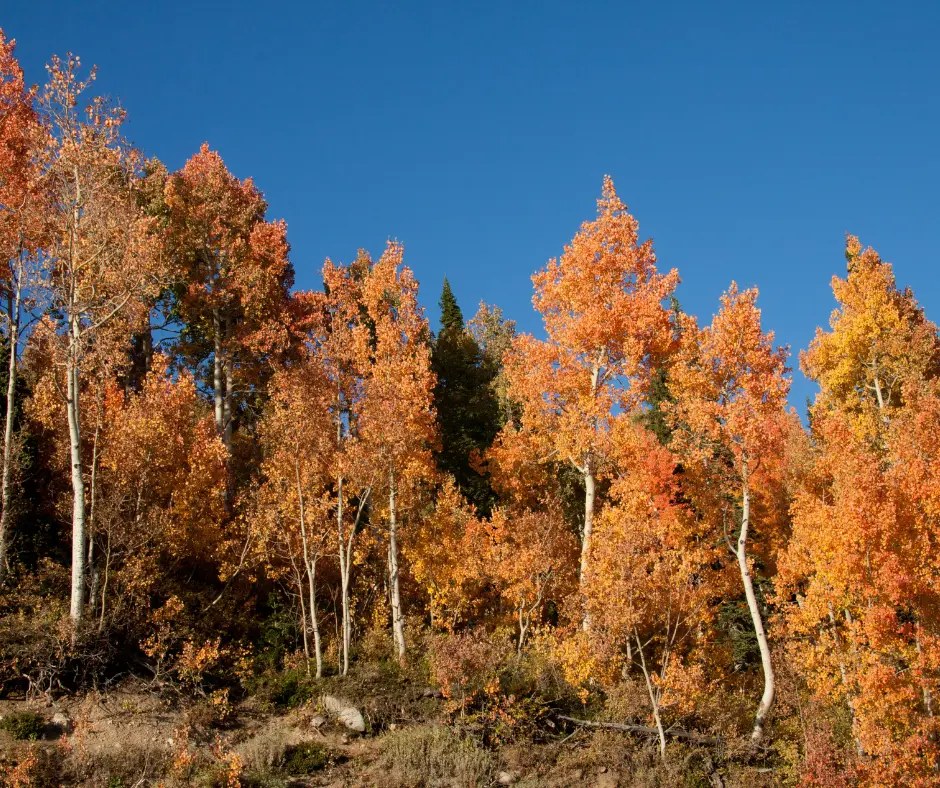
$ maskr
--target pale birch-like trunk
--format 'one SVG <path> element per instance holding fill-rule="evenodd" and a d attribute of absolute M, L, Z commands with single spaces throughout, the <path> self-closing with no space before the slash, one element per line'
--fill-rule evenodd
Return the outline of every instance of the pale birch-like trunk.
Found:
<path fill-rule="evenodd" d="M 5 582 L 7 571 L 11 492 L 11 485 L 13 454 L 13 428 L 15 405 L 17 347 L 19 338 L 21 282 L 17 276 L 13 294 L 8 299 L 9 335 L 8 378 L 3 450 L 2 484 L 0 483 L 0 541 L 0 586 Z"/>
<path fill-rule="evenodd" d="M 224 425 L 223 440 L 227 449 L 231 452 L 231 445 L 233 429 L 233 367 L 229 349 L 225 356 L 223 366 L 225 391 L 224 395 L 223 416 Z M 231 326 L 230 321 L 226 319 L 226 347 L 231 348 Z"/>
<path fill-rule="evenodd" d="M 80 339 L 80 329 L 77 323 L 77 318 L 72 317 L 71 336 L 66 368 L 67 384 L 67 409 L 70 443 L 71 476 L 73 496 L 72 548 L 70 615 L 74 628 L 81 624 L 85 593 L 86 549 L 85 496 L 81 447 L 80 408 L 79 401 L 80 389 L 77 357 Z"/>
<path fill-rule="evenodd" d="M 99 580 L 99 576 L 95 561 L 95 549 L 96 527 L 95 511 L 96 495 L 97 471 L 99 451 L 98 447 L 101 428 L 102 405 L 99 399 L 95 430 L 93 440 L 93 451 L 89 493 L 90 497 L 87 532 L 88 550 L 87 565 L 90 576 L 90 586 L 88 591 L 89 613 L 93 620 L 96 612 L 96 602 Z"/>
<path fill-rule="evenodd" d="M 224 414 L 224 399 L 223 382 L 221 321 L 218 308 L 213 310 L 213 340 L 214 344 L 213 365 L 214 418 L 217 432 L 222 435 L 225 429 Z"/>
<path fill-rule="evenodd" d="M 316 666 L 316 679 L 322 678 L 323 672 L 323 663 L 322 644 L 317 610 L 316 595 L 316 588 L 315 584 L 317 556 L 315 554 L 309 563 L 307 573 L 308 581 L 310 617 L 312 631 L 314 639 L 314 647 Z"/>
<path fill-rule="evenodd" d="M 310 675 L 310 657 L 309 644 L 307 632 L 307 618 L 306 607 L 304 600 L 303 574 L 298 568 L 292 554 L 291 557 L 291 562 L 294 573 L 297 586 L 301 614 L 300 618 L 301 630 L 305 657 L 306 673 L 309 678 Z"/>
<path fill-rule="evenodd" d="M 593 452 L 589 450 L 585 455 L 582 470 L 585 485 L 584 518 L 579 573 L 579 587 L 582 599 L 584 600 L 590 562 L 590 555 L 596 499 L 595 459 Z M 592 400 L 596 395 L 600 380 L 601 369 L 607 353 L 602 348 L 592 369 L 591 378 L 591 392 Z M 586 611 L 582 623 L 582 628 L 586 631 L 590 629 L 590 616 Z M 594 428 L 596 433 L 596 422 Z"/>
<path fill-rule="evenodd" d="M 659 690 L 653 687 L 650 675 L 645 662 L 645 657 L 642 642 L 636 629 L 634 629 L 634 633 L 640 658 L 641 669 L 643 673 L 650 701 L 655 724 L 660 744 L 660 754 L 662 759 L 665 759 L 666 745 L 666 739 L 660 713 L 660 694 Z"/>
<path fill-rule="evenodd" d="M 394 468 L 390 468 L 389 475 L 389 526 L 388 567 L 390 587 L 389 591 L 392 615 L 393 637 L 398 656 L 399 662 L 404 662 L 406 654 L 406 646 L 400 592 L 397 538 L 397 521 L 395 481 Z"/>
<path fill-rule="evenodd" d="M 317 555 L 311 551 L 307 532 L 305 514 L 305 506 L 299 464 L 299 457 L 295 457 L 295 470 L 299 507 L 299 511 L 304 561 L 308 582 L 310 622 L 313 634 L 316 665 L 316 678 L 322 678 L 322 669 L 323 665 L 321 640 L 316 605 L 315 579 Z"/>
<path fill-rule="evenodd" d="M 596 488 L 593 459 L 589 454 L 585 461 L 584 470 L 585 498 L 584 505 L 584 521 L 582 545 L 580 560 L 580 582 L 583 590 L 589 568 L 591 543 L 596 497 Z"/>
<path fill-rule="evenodd" d="M 752 745 L 757 745 L 763 737 L 765 722 L 773 703 L 775 692 L 775 682 L 769 646 L 758 606 L 748 565 L 746 547 L 749 527 L 750 511 L 750 495 L 747 469 L 745 465 L 742 488 L 742 523 L 737 542 L 736 555 L 748 606 L 760 651 L 764 683 L 764 691 L 756 715 L 751 738 Z"/>
<path fill-rule="evenodd" d="M 343 519 L 343 499 L 344 493 L 342 476 L 340 476 L 337 483 L 337 526 L 339 546 L 339 560 L 341 580 L 342 643 L 342 651 L 340 669 L 341 674 L 345 676 L 348 672 L 349 662 L 350 633 L 349 586 L 350 567 L 347 561 L 347 549 Z"/>

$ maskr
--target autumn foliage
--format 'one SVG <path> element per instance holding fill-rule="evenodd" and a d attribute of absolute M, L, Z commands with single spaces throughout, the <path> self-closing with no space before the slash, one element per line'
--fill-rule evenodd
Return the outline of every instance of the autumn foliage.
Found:
<path fill-rule="evenodd" d="M 560 734 L 560 724 L 611 723 L 652 742 L 666 761 L 674 747 L 704 747 L 803 785 L 940 785 L 940 339 L 937 327 L 877 253 L 848 236 L 846 274 L 831 280 L 837 308 L 798 361 L 819 389 L 805 425 L 788 404 L 791 358 L 763 321 L 756 289 L 730 284 L 707 325 L 681 309 L 678 271 L 664 268 L 607 176 L 595 214 L 532 280 L 541 335 L 518 333 L 498 308 L 484 304 L 467 323 L 446 283 L 440 332 L 429 321 L 402 242 L 389 241 L 377 260 L 361 249 L 349 263 L 323 261 L 321 290 L 297 291 L 285 222 L 272 218 L 258 185 L 235 175 L 206 143 L 176 173 L 145 157 L 123 137 L 124 111 L 93 93 L 93 78 L 73 55 L 52 60 L 43 90 L 25 85 L 12 42 L 0 35 L 0 293 L 6 394 L 0 532 L 0 693 L 78 690 L 127 672 L 145 673 L 155 691 L 198 696 L 220 721 L 231 716 L 230 697 L 282 674 L 309 689 L 374 659 L 399 678 L 416 670 L 443 695 L 439 709 L 489 743 Z M 241 761 L 217 745 L 227 784 L 238 785 Z M 176 767 L 188 775 L 196 755 L 181 735 Z"/>

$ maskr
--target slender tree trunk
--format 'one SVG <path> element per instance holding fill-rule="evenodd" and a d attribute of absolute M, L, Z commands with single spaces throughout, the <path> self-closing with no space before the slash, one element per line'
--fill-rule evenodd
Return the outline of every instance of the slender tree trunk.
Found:
<path fill-rule="evenodd" d="M 596 487 L 593 464 L 593 459 L 589 455 L 585 462 L 584 471 L 585 497 L 584 504 L 584 523 L 582 545 L 580 560 L 580 581 L 583 589 L 589 567 L 591 542 L 596 498 Z"/>
<path fill-rule="evenodd" d="M 307 629 L 307 615 L 304 600 L 303 576 L 296 565 L 292 556 L 291 561 L 295 574 L 301 611 L 301 615 L 300 619 L 303 645 L 305 657 L 306 673 L 309 678 L 310 674 L 310 656 Z"/>
<path fill-rule="evenodd" d="M 519 630 L 517 644 L 517 655 L 521 656 L 525 638 L 529 623 L 524 614 L 524 601 L 520 598 L 518 609 L 518 618 Z"/>
<path fill-rule="evenodd" d="M 666 738 L 659 710 L 659 696 L 652 684 L 650 675 L 646 666 L 642 642 L 636 629 L 634 629 L 634 633 L 641 662 L 641 669 L 643 673 L 651 705 L 653 715 L 660 744 L 660 754 L 662 759 L 665 759 L 666 745 Z"/>
<path fill-rule="evenodd" d="M 0 544 L 0 586 L 4 583 L 7 575 L 11 490 L 13 434 L 15 407 L 17 345 L 19 336 L 21 283 L 18 276 L 12 293 L 8 298 L 9 336 L 8 378 L 3 453 L 2 482 L 0 486 Z"/>
<path fill-rule="evenodd" d="M 589 568 L 591 544 L 596 497 L 595 480 L 593 464 L 593 458 L 588 454 L 584 467 L 585 500 L 584 505 L 584 521 L 582 545 L 580 560 L 580 567 L 579 582 L 582 600 L 586 597 L 586 585 Z M 581 627 L 586 631 L 590 629 L 591 624 L 589 612 L 585 611 Z"/>
<path fill-rule="evenodd" d="M 104 574 L 101 593 L 100 613 L 98 623 L 98 631 L 102 632 L 104 629 L 107 595 L 107 591 L 109 579 L 111 556 L 111 532 L 109 527 L 108 531 L 105 549 Z"/>
<path fill-rule="evenodd" d="M 314 639 L 316 666 L 316 678 L 322 678 L 322 650 L 316 606 L 315 579 L 317 556 L 311 553 L 305 519 L 305 503 L 300 472 L 299 456 L 295 456 L 295 471 L 298 499 L 304 563 L 308 581 L 310 619 Z"/>
<path fill-rule="evenodd" d="M 322 646 L 316 602 L 316 588 L 315 583 L 317 558 L 315 555 L 308 565 L 307 573 L 308 577 L 310 617 L 312 630 L 314 639 L 314 646 L 316 666 L 316 679 L 322 678 L 323 672 L 323 663 Z"/>
<path fill-rule="evenodd" d="M 222 343 L 222 332 L 221 321 L 218 308 L 214 308 L 213 313 L 213 340 L 214 344 L 213 363 L 213 384 L 214 406 L 214 417 L 217 431 L 221 436 L 225 431 L 224 411 Z"/>
<path fill-rule="evenodd" d="M 95 548 L 96 526 L 95 512 L 97 467 L 99 454 L 98 446 L 101 427 L 102 405 L 99 399 L 93 443 L 93 452 L 89 495 L 90 493 L 89 511 L 87 532 L 88 552 L 87 562 L 90 575 L 90 587 L 88 593 L 88 598 L 90 609 L 90 617 L 95 618 L 97 593 L 99 580 L 99 576 L 95 561 Z"/>
<path fill-rule="evenodd" d="M 230 452 L 233 429 L 233 367 L 230 355 L 232 326 L 227 318 L 226 323 L 226 344 L 229 349 L 225 356 L 223 367 L 225 392 L 224 397 L 223 416 L 224 424 L 223 439 L 226 447 Z"/>
<path fill-rule="evenodd" d="M 349 585 L 350 568 L 347 561 L 347 547 L 343 520 L 344 498 L 344 481 L 341 474 L 337 481 L 337 526 L 339 549 L 339 560 L 341 579 L 342 646 L 342 654 L 339 668 L 342 675 L 347 675 L 349 663 L 350 632 Z"/>
<path fill-rule="evenodd" d="M 79 397 L 80 393 L 77 353 L 80 338 L 78 325 L 74 317 L 71 325 L 72 335 L 67 360 L 66 374 L 67 378 L 67 410 L 70 439 L 70 456 L 73 499 L 72 550 L 70 617 L 75 629 L 81 623 L 85 593 L 85 566 L 86 550 L 85 497 L 81 448 L 80 413 Z"/>
<path fill-rule="evenodd" d="M 586 598 L 586 585 L 588 578 L 591 546 L 596 500 L 595 458 L 593 452 L 589 450 L 584 458 L 583 473 L 585 489 L 583 534 L 579 570 L 579 588 L 582 600 Z M 606 350 L 602 349 L 599 353 L 591 374 L 591 398 L 596 397 L 599 386 L 601 371 L 606 358 Z M 588 631 L 591 625 L 590 615 L 585 611 L 582 623 L 583 630 Z M 593 426 L 594 436 L 596 439 L 597 424 L 596 419 Z"/>
<path fill-rule="evenodd" d="M 399 662 L 404 662 L 406 654 L 406 646 L 400 592 L 397 538 L 397 521 L 395 481 L 394 468 L 390 468 L 389 475 L 389 531 L 388 562 L 393 631 L 393 637 L 398 656 Z"/>
<path fill-rule="evenodd" d="M 745 465 L 742 489 L 742 524 L 737 543 L 736 555 L 748 606 L 759 647 L 764 679 L 764 691 L 756 715 L 751 738 L 752 745 L 757 745 L 763 736 L 766 718 L 772 706 L 775 694 L 775 682 L 769 646 L 757 602 L 747 561 L 746 545 L 748 534 L 750 514 L 750 496 L 747 470 Z"/>

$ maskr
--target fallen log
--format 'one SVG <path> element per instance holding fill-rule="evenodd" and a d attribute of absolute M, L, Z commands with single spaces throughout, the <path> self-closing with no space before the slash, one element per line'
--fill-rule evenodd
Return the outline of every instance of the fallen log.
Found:
<path fill-rule="evenodd" d="M 656 728 L 642 725 L 584 720 L 563 715 L 557 715 L 558 719 L 563 720 L 584 727 L 607 729 L 657 736 L 658 732 Z M 710 737 L 676 728 L 664 729 L 665 735 L 699 744 L 720 744 L 722 740 L 718 737 Z"/>

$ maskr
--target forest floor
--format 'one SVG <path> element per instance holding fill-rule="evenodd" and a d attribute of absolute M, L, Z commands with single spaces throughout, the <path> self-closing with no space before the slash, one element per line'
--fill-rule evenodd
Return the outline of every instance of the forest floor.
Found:
<path fill-rule="evenodd" d="M 718 757 L 704 749 L 671 744 L 664 764 L 651 740 L 613 731 L 557 730 L 542 738 L 486 748 L 451 725 L 441 700 L 429 687 L 400 678 L 390 681 L 386 672 L 373 666 L 347 678 L 333 677 L 316 684 L 317 696 L 303 699 L 295 685 L 275 689 L 290 708 L 273 703 L 270 686 L 231 705 L 220 694 L 194 700 L 138 680 L 126 680 L 106 692 L 38 699 L 0 700 L 0 728 L 30 712 L 45 726 L 34 741 L 16 741 L 8 730 L 0 730 L 0 774 L 10 786 L 83 786 L 109 788 L 197 786 L 204 788 L 287 788 L 291 786 L 449 788 L 500 785 L 531 787 L 594 786 L 598 788 L 678 786 L 717 788 L 785 785 L 778 774 Z M 323 693 L 345 699 L 363 714 L 366 730 L 357 734 L 322 709 Z"/>

